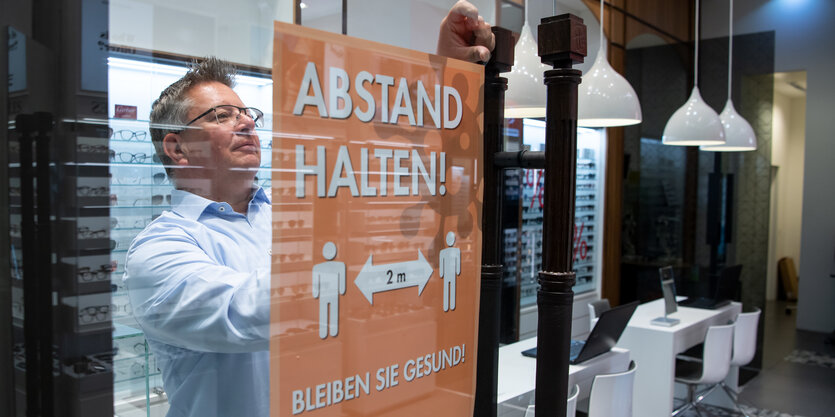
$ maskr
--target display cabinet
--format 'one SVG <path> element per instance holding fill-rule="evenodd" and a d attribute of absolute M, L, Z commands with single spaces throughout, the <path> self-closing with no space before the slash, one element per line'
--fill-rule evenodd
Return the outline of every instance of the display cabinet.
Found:
<path fill-rule="evenodd" d="M 536 323 L 524 323 L 535 319 L 538 282 L 537 275 L 541 268 L 542 252 L 544 188 L 544 171 L 539 169 L 520 169 L 509 171 L 505 178 L 506 194 L 518 195 L 517 214 L 511 222 L 505 222 L 504 233 L 504 249 L 505 281 L 515 281 L 518 300 L 515 305 L 504 303 L 504 308 L 513 307 L 518 313 L 519 338 L 535 334 Z M 576 275 L 575 295 L 588 294 L 599 290 L 601 264 L 600 260 L 603 204 L 603 189 L 605 146 L 605 130 L 578 128 L 578 138 L 575 204 L 575 224 L 573 239 L 573 264 Z M 545 122 L 524 118 L 521 141 L 527 150 L 544 151 Z"/>

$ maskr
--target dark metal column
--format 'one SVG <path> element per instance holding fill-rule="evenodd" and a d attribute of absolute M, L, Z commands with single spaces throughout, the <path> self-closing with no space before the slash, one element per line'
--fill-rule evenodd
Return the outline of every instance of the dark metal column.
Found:
<path fill-rule="evenodd" d="M 16 118 L 15 129 L 18 133 L 18 138 L 20 146 L 19 156 L 20 166 L 19 171 L 21 195 L 21 225 L 24 317 L 24 334 L 26 381 L 26 415 L 34 417 L 41 414 L 41 398 L 42 394 L 40 380 L 41 373 L 39 333 L 37 326 L 40 311 L 38 307 L 39 281 L 37 274 L 37 239 L 35 217 L 35 197 L 33 159 L 32 148 L 34 131 L 36 130 L 34 116 L 27 114 L 19 114 Z"/>
<path fill-rule="evenodd" d="M 497 413 L 498 353 L 500 334 L 501 283 L 503 272 L 501 263 L 502 243 L 502 234 L 500 222 L 503 197 L 502 178 L 503 170 L 495 164 L 495 154 L 503 150 L 504 104 L 504 95 L 507 88 L 507 79 L 500 77 L 500 73 L 509 71 L 513 62 L 513 40 L 511 31 L 498 27 L 492 28 L 496 41 L 492 56 L 485 69 L 484 116 L 484 141 L 483 152 L 484 188 L 482 218 L 482 259 L 480 291 L 476 392 L 474 412 L 474 416 L 496 417 Z"/>
<path fill-rule="evenodd" d="M 577 92 L 582 72 L 571 68 L 573 64 L 582 62 L 586 52 L 586 29 L 581 18 L 567 14 L 542 19 L 538 29 L 538 50 L 543 63 L 552 65 L 555 69 L 544 72 L 547 95 L 545 162 L 545 194 L 543 229 L 542 271 L 539 272 L 537 348 L 536 383 L 535 403 L 538 415 L 565 417 L 568 390 L 568 362 L 571 331 L 574 276 L 572 257 L 576 168 Z"/>
<path fill-rule="evenodd" d="M 34 121 L 37 134 L 35 138 L 36 151 L 37 207 L 37 278 L 38 282 L 37 303 L 39 312 L 38 321 L 38 348 L 40 368 L 41 410 L 40 417 L 48 417 L 54 415 L 53 386 L 53 313 L 52 232 L 50 215 L 52 210 L 52 202 L 50 154 L 50 138 L 53 128 L 53 119 L 51 113 L 41 112 L 35 112 Z"/>

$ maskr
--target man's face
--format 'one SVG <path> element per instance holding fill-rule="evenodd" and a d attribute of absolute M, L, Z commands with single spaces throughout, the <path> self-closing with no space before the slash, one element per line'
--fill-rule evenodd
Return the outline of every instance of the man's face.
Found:
<path fill-rule="evenodd" d="M 255 132 L 255 125 L 253 120 L 243 115 L 236 121 L 226 124 L 218 124 L 215 113 L 210 112 L 193 123 L 181 133 L 182 145 L 188 159 L 188 165 L 207 169 L 223 175 L 233 171 L 250 171 L 253 176 L 260 165 L 261 156 L 259 139 Z M 220 105 L 234 105 L 240 107 L 246 106 L 230 87 L 218 82 L 205 82 L 192 87 L 187 93 L 193 104 L 186 119 L 190 120 L 211 108 Z"/>

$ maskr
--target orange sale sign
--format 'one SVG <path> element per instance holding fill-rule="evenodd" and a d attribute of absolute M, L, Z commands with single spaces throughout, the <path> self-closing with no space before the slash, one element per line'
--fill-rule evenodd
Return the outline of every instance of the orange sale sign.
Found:
<path fill-rule="evenodd" d="M 483 66 L 277 22 L 273 69 L 274 97 L 272 294 L 270 356 L 271 416 L 457 416 L 472 415 L 475 387 L 481 245 L 482 129 Z"/>

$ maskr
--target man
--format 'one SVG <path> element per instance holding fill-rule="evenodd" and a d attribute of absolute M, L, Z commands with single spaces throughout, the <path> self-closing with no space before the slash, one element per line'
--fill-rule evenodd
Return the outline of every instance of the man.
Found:
<path fill-rule="evenodd" d="M 182 78 L 164 90 L 151 108 L 152 141 L 175 187 L 172 193 L 172 210 L 162 214 L 135 238 L 128 252 L 124 276 L 134 313 L 163 372 L 163 379 L 170 405 L 168 416 L 267 416 L 269 412 L 269 311 L 271 204 L 263 189 L 252 182 L 260 163 L 260 143 L 254 129 L 262 122 L 263 115 L 259 110 L 247 107 L 232 89 L 232 72 L 227 63 L 210 57 L 194 67 Z M 458 1 L 441 24 L 438 52 L 450 57 L 475 61 L 487 61 L 494 42 L 490 29 L 470 3 Z"/>

